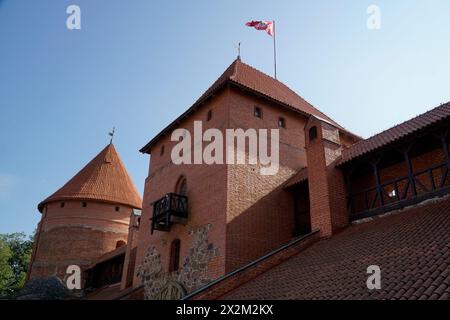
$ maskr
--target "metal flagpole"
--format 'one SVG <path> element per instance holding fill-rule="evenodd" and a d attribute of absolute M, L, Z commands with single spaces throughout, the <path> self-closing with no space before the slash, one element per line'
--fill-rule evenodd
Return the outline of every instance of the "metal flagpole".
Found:
<path fill-rule="evenodd" d="M 277 74 L 276 57 L 276 35 L 275 24 L 275 20 L 273 20 L 273 35 L 274 57 L 274 78 L 277 79 Z"/>

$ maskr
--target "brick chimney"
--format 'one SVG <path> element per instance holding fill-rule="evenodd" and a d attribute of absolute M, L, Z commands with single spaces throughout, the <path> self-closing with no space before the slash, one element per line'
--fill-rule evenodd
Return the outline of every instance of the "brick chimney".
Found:
<path fill-rule="evenodd" d="M 308 180 L 310 202 L 311 230 L 321 229 L 321 236 L 326 237 L 331 236 L 335 230 L 345 227 L 348 223 L 348 216 L 346 208 L 346 194 L 344 177 L 342 171 L 334 166 L 334 161 L 341 155 L 342 147 L 340 142 L 339 131 L 335 126 L 325 121 L 311 115 L 305 127 L 306 146 L 307 152 Z"/>

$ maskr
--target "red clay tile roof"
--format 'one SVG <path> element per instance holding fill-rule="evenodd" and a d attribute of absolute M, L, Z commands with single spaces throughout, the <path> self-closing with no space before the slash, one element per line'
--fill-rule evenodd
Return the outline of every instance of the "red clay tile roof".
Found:
<path fill-rule="evenodd" d="M 260 275 L 225 295 L 222 299 L 435 299 L 450 300 L 450 196 L 439 200 L 434 199 L 397 213 L 368 222 L 350 226 L 342 232 L 328 239 L 314 244 L 305 250 Z M 368 290 L 366 283 L 368 276 L 365 271 L 369 265 L 378 265 L 381 270 L 381 290 Z"/>
<path fill-rule="evenodd" d="M 337 164 L 342 164 L 382 147 L 390 144 L 438 122 L 448 118 L 450 115 L 450 101 L 418 116 L 393 127 L 364 140 L 359 141 L 343 151 L 342 153 L 342 157 Z"/>
<path fill-rule="evenodd" d="M 346 130 L 333 120 L 306 101 L 283 83 L 244 63 L 240 59 L 236 59 L 225 71 L 186 112 L 165 128 L 146 145 L 139 152 L 149 153 L 151 145 L 155 142 L 165 133 L 172 128 L 183 118 L 189 115 L 200 104 L 217 90 L 223 87 L 225 84 L 230 83 L 246 89 L 247 90 L 263 96 L 268 99 L 273 100 L 289 108 L 306 116 L 314 115 L 331 123 L 350 135 L 360 138 Z"/>
<path fill-rule="evenodd" d="M 295 174 L 290 178 L 287 180 L 283 186 L 283 188 L 288 188 L 296 185 L 307 180 L 308 178 L 308 174 L 307 167 L 303 167 L 305 168 L 302 168 Z"/>
<path fill-rule="evenodd" d="M 52 195 L 41 202 L 38 206 L 39 211 L 42 212 L 44 205 L 50 202 L 68 200 L 94 200 L 125 205 L 135 208 L 141 209 L 142 205 L 142 200 L 139 194 L 127 172 L 113 144 L 108 144 L 103 150 L 69 181 L 61 188 Z"/>

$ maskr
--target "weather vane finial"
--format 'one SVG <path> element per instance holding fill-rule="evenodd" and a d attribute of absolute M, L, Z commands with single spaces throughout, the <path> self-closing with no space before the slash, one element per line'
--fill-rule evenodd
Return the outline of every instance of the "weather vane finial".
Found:
<path fill-rule="evenodd" d="M 112 131 L 107 134 L 111 137 L 110 142 L 111 145 L 114 137 L 115 131 L 115 127 L 113 127 Z"/>
<path fill-rule="evenodd" d="M 238 52 L 238 54 L 237 59 L 240 60 L 241 56 L 241 42 L 237 42 L 239 43 L 236 45 L 235 46 Z"/>

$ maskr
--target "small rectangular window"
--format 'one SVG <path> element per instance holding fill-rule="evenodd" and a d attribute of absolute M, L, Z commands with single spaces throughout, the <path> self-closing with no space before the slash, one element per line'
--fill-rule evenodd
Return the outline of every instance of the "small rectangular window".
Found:
<path fill-rule="evenodd" d="M 60 205 L 61 208 L 64 208 L 65 204 L 64 202 L 61 202 Z"/>
<path fill-rule="evenodd" d="M 116 212 L 120 211 L 120 207 L 116 206 L 115 209 Z"/>
<path fill-rule="evenodd" d="M 255 106 L 254 111 L 254 116 L 258 118 L 262 118 L 262 112 L 261 108 Z"/>
<path fill-rule="evenodd" d="M 85 202 L 83 202 L 82 205 L 82 207 L 87 207 L 87 203 Z"/>
<path fill-rule="evenodd" d="M 207 121 L 210 121 L 212 118 L 212 110 L 209 110 L 207 114 Z"/>
<path fill-rule="evenodd" d="M 165 145 L 161 146 L 160 155 L 162 156 L 164 153 L 164 146 Z"/>
<path fill-rule="evenodd" d="M 278 127 L 281 128 L 286 128 L 286 126 L 285 119 L 281 117 L 278 119 Z"/>
<path fill-rule="evenodd" d="M 179 269 L 180 251 L 180 240 L 178 239 L 176 239 L 172 241 L 170 251 L 170 257 L 169 272 L 177 271 Z"/>

